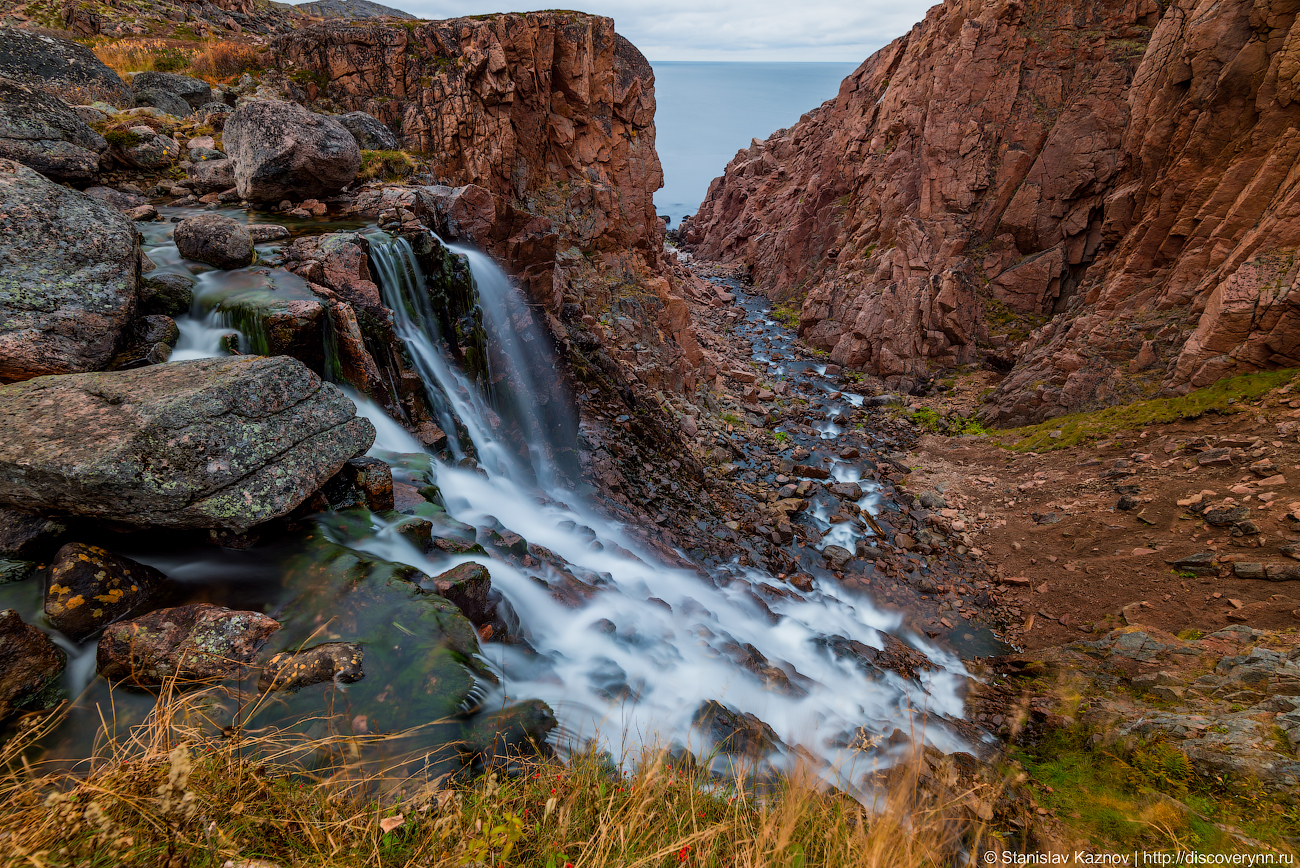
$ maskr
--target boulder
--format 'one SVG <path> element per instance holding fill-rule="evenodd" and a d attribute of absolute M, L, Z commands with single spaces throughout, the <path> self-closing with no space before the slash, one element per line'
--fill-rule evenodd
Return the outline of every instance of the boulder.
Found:
<path fill-rule="evenodd" d="M 95 546 L 79 543 L 69 543 L 60 549 L 51 564 L 44 605 L 50 624 L 70 638 L 79 641 L 110 623 L 119 620 L 147 601 L 166 579 L 160 571 Z"/>
<path fill-rule="evenodd" d="M 339 472 L 324 486 L 323 491 L 332 508 L 336 510 L 359 506 L 377 512 L 392 510 L 394 506 L 393 478 L 390 466 L 379 458 L 361 457 L 348 461 Z"/>
<path fill-rule="evenodd" d="M 266 664 L 258 680 L 258 691 L 283 691 L 294 692 L 305 687 L 329 681 L 348 684 L 355 683 L 364 677 L 364 649 L 358 644 L 337 642 L 324 644 L 296 652 L 284 652 L 274 655 Z"/>
<path fill-rule="evenodd" d="M 552 750 L 545 740 L 558 723 L 550 707 L 540 700 L 534 698 L 503 709 L 481 713 L 466 725 L 462 740 L 464 752 L 478 755 L 480 761 L 490 765 L 494 760 L 516 758 L 521 755 L 549 755 Z"/>
<path fill-rule="evenodd" d="M 782 742 L 770 726 L 750 712 L 739 713 L 714 700 L 707 700 L 696 712 L 692 720 L 710 746 L 721 753 L 736 754 L 757 757 L 777 749 Z"/>
<path fill-rule="evenodd" d="M 89 48 L 78 43 L 25 29 L 4 28 L 0 40 L 0 76 L 28 84 L 57 88 L 66 93 L 76 91 L 80 98 L 76 101 L 89 103 L 100 99 L 115 104 L 131 104 L 133 97 L 132 92 L 117 74 L 100 60 Z"/>
<path fill-rule="evenodd" d="M 25 624 L 14 609 L 0 610 L 0 720 L 7 716 L 16 708 L 40 702 L 41 694 L 47 690 L 63 670 L 66 663 L 66 654 L 51 642 L 45 634 L 34 626 Z"/>
<path fill-rule="evenodd" d="M 146 91 L 162 92 L 175 96 L 187 104 L 179 116 L 188 115 L 192 109 L 197 109 L 212 102 L 213 94 L 211 85 L 199 79 L 174 73 L 148 71 L 139 73 L 131 78 L 131 89 L 138 95 Z M 151 105 L 159 105 L 156 103 L 147 103 Z"/>
<path fill-rule="evenodd" d="M 62 187 L 14 161 L 0 159 L 0 382 L 12 382 L 42 375 L 87 371 L 103 367 L 110 359 L 136 310 L 140 263 L 139 239 L 133 223 L 114 209 L 84 194 Z"/>
<path fill-rule="evenodd" d="M 67 531 L 67 527 L 62 523 L 46 517 L 0 508 L 0 558 L 26 560 L 43 559 L 56 550 L 62 537 Z"/>
<path fill-rule="evenodd" d="M 208 682 L 236 676 L 243 667 L 253 663 L 260 648 L 281 626 L 274 620 L 258 612 L 232 610 L 204 602 L 156 611 L 132 620 L 111 625 L 104 632 L 97 649 L 97 667 L 100 674 L 113 681 L 126 680 L 140 686 L 158 685 L 173 678 L 180 684 Z"/>
<path fill-rule="evenodd" d="M 236 187 L 234 161 L 227 159 L 209 160 L 194 162 L 187 172 L 195 190 L 201 194 L 224 191 Z"/>
<path fill-rule="evenodd" d="M 376 118 L 364 111 L 354 111 L 334 118 L 353 136 L 361 150 L 378 150 L 391 151 L 400 150 L 400 144 L 389 128 Z"/>
<path fill-rule="evenodd" d="M 337 120 L 315 114 L 296 104 L 272 100 L 251 100 L 236 109 L 226 121 L 223 137 L 225 151 L 235 163 L 236 186 L 241 197 L 258 202 L 320 198 L 334 194 L 354 180 L 361 165 L 360 151 L 354 138 Z"/>
<path fill-rule="evenodd" d="M 90 180 L 99 169 L 100 155 L 107 146 L 105 139 L 95 132 L 71 109 L 59 99 L 45 92 L 5 79 L 0 79 L 0 158 L 15 160 L 57 181 L 82 182 Z"/>
<path fill-rule="evenodd" d="M 222 269 L 235 269 L 251 265 L 255 258 L 253 239 L 244 225 L 229 217 L 214 213 L 205 213 L 183 219 L 175 228 L 174 239 L 179 251 L 184 257 L 209 264 Z"/>
<path fill-rule="evenodd" d="M 114 157 L 131 166 L 148 171 L 159 170 L 172 164 L 180 157 L 180 145 L 173 139 L 156 132 L 148 126 L 141 125 L 132 127 L 125 131 L 110 131 L 106 137 Z"/>
<path fill-rule="evenodd" d="M 496 615 L 496 605 L 490 600 L 491 576 L 486 567 L 476 563 L 464 563 L 420 584 L 427 590 L 434 591 L 454 604 L 471 623 L 480 626 L 490 623 Z"/>
<path fill-rule="evenodd" d="M 150 275 L 143 280 L 140 292 L 140 307 L 145 314 L 159 314 L 173 317 L 187 313 L 190 309 L 194 301 L 193 279 L 184 275 L 172 273 Z"/>
<path fill-rule="evenodd" d="M 61 513 L 116 520 L 127 525 L 188 528 L 220 528 L 240 532 L 290 512 L 353 457 L 365 452 L 374 441 L 374 429 L 343 393 L 293 358 L 245 356 L 175 362 L 127 371 L 42 378 L 0 387 L 0 506 L 42 513 Z"/>
<path fill-rule="evenodd" d="M 167 91 L 154 88 L 135 91 L 135 107 L 152 107 L 178 118 L 183 118 L 191 114 L 191 107 L 184 99 Z"/>

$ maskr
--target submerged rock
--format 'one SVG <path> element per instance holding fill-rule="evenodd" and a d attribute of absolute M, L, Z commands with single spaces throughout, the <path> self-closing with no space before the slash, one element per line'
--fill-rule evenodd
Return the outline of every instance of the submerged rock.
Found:
<path fill-rule="evenodd" d="M 92 129 L 69 107 L 55 96 L 0 77 L 0 158 L 13 159 L 57 181 L 86 182 L 99 170 L 100 156 L 107 146 L 106 140 Z"/>
<path fill-rule="evenodd" d="M 351 133 L 335 119 L 315 114 L 297 104 L 270 100 L 252 100 L 237 108 L 226 121 L 223 137 L 225 151 L 234 162 L 236 183 L 240 197 L 259 202 L 318 198 L 334 194 L 355 179 L 361 165 L 360 150 Z"/>
<path fill-rule="evenodd" d="M 355 683 L 363 678 L 364 649 L 358 644 L 336 642 L 324 644 L 296 652 L 284 652 L 274 655 L 267 663 L 258 681 L 258 690 L 263 692 L 274 691 L 294 692 L 308 686 L 331 681 L 337 683 Z"/>
<path fill-rule="evenodd" d="M 282 356 L 225 358 L 178 362 L 129 371 L 42 378 L 0 388 L 0 505 L 35 512 L 56 512 L 110 519 L 137 526 L 222 528 L 239 532 L 290 512 L 353 457 L 367 450 L 375 437 L 372 423 L 356 416 L 355 406 L 337 387 L 326 383 L 295 359 Z"/>
<path fill-rule="evenodd" d="M 140 262 L 139 236 L 133 224 L 111 207 L 88 196 L 56 184 L 17 162 L 0 158 L 0 280 L 0 382 L 11 382 L 43 375 L 96 370 L 109 362 L 136 309 Z"/>
<path fill-rule="evenodd" d="M 541 700 L 533 699 L 499 710 L 479 714 L 464 728 L 463 743 L 465 752 L 475 754 L 480 761 L 490 766 L 497 759 L 505 760 L 522 756 L 549 755 L 551 751 L 546 739 L 558 724 L 551 708 Z"/>
<path fill-rule="evenodd" d="M 194 301 L 193 279 L 184 275 L 168 273 L 148 277 L 143 280 L 140 293 L 140 304 L 144 313 L 171 316 L 177 316 L 188 312 Z"/>
<path fill-rule="evenodd" d="M 73 639 L 80 640 L 108 624 L 120 619 L 147 601 L 165 580 L 164 574 L 153 568 L 95 546 L 78 543 L 69 543 L 61 548 L 51 563 L 49 581 L 45 596 L 44 609 L 52 626 Z"/>
<path fill-rule="evenodd" d="M 174 237 L 179 252 L 187 258 L 206 263 L 222 269 L 236 269 L 251 265 L 255 259 L 254 243 L 250 234 L 244 226 L 230 217 L 213 213 L 205 213 L 184 219 L 176 227 Z"/>
<path fill-rule="evenodd" d="M 355 138 L 360 149 L 374 151 L 378 150 L 393 151 L 400 149 L 400 144 L 389 128 L 376 118 L 364 111 L 354 111 L 334 118 Z"/>
<path fill-rule="evenodd" d="M 40 705 L 40 697 L 64 669 L 67 656 L 41 631 L 33 626 L 25 624 L 13 609 L 0 611 L 0 720 L 8 716 L 15 708 L 35 703 Z"/>
<path fill-rule="evenodd" d="M 139 686 L 157 685 L 173 678 L 181 685 L 231 678 L 255 660 L 258 650 L 280 626 L 275 620 L 257 612 L 232 610 L 204 602 L 156 611 L 134 619 L 109 626 L 101 637 L 97 651 L 98 673 L 111 680 L 127 680 Z"/>

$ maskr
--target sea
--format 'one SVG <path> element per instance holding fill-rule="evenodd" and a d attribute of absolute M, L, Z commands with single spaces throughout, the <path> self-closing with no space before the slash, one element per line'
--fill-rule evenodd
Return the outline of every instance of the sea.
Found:
<path fill-rule="evenodd" d="M 656 145 L 665 175 L 664 187 L 654 195 L 658 215 L 670 217 L 670 228 L 698 209 L 713 178 L 720 176 L 737 151 L 748 147 L 752 139 L 765 139 L 774 131 L 794 125 L 803 114 L 837 95 L 841 81 L 857 68 L 855 63 L 739 62 L 716 62 L 652 61 L 656 82 Z"/>

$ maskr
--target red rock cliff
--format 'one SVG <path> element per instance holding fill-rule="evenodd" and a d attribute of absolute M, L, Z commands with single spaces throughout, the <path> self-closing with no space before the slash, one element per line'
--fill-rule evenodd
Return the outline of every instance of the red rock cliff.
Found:
<path fill-rule="evenodd" d="M 801 332 L 812 345 L 829 350 L 835 360 L 903 384 L 935 367 L 978 360 L 985 353 L 1016 363 L 984 412 L 991 421 L 1016 424 L 1152 393 L 1201 386 L 1230 373 L 1300 363 L 1293 249 L 1300 238 L 1300 174 L 1293 167 L 1300 148 L 1300 28 L 1295 0 L 1177 0 L 1161 10 L 1154 0 L 1107 0 L 1078 7 L 1052 0 L 950 0 L 844 80 L 839 96 L 739 155 L 715 182 L 688 235 L 703 257 L 751 262 L 755 282 L 778 298 L 802 298 Z"/>

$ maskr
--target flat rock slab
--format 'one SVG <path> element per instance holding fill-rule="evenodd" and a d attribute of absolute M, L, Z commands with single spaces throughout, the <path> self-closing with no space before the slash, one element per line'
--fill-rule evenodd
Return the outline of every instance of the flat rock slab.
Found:
<path fill-rule="evenodd" d="M 337 472 L 347 460 L 368 450 L 376 434 L 370 421 L 357 417 L 355 405 L 335 386 L 325 383 L 298 360 L 280 356 L 223 358 L 175 362 L 127 371 L 40 378 L 0 387 L 0 506 L 38 513 L 61 513 L 109 519 L 136 526 L 226 529 L 239 532 L 288 513 Z"/>

